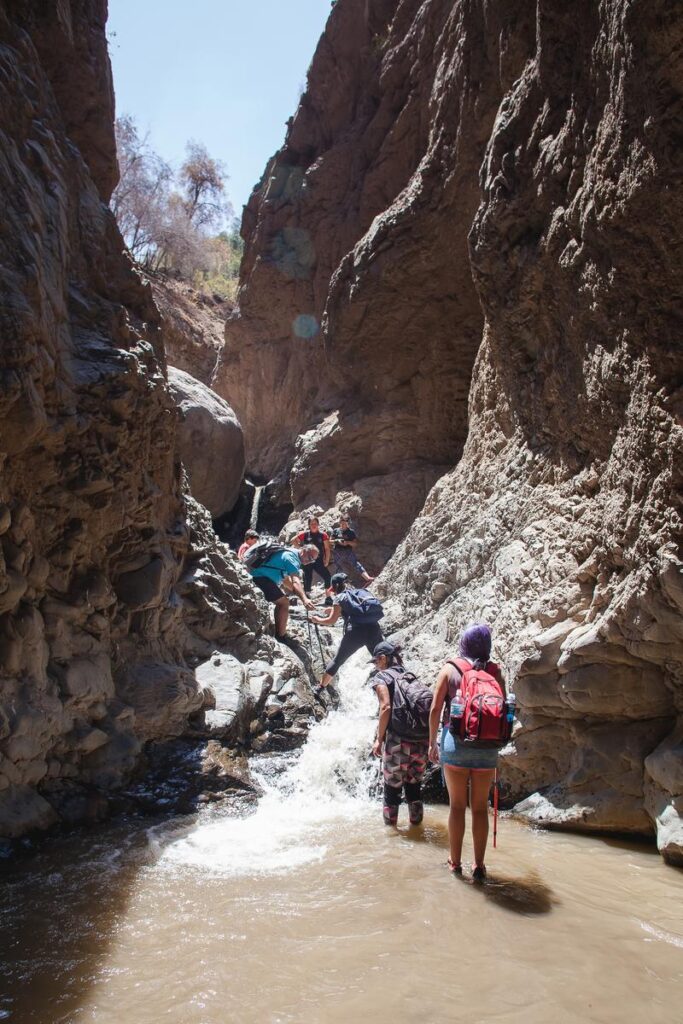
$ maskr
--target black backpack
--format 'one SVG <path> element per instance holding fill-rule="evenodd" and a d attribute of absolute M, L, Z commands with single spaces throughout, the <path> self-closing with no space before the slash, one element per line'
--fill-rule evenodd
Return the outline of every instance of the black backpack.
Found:
<path fill-rule="evenodd" d="M 433 696 L 431 689 L 420 681 L 413 673 L 396 668 L 390 668 L 378 675 L 378 679 L 389 676 L 388 682 L 393 682 L 392 710 L 389 729 L 392 733 L 406 739 L 427 740 L 429 736 L 429 718 Z"/>
<path fill-rule="evenodd" d="M 244 565 L 251 570 L 262 567 L 274 554 L 286 551 L 287 547 L 273 537 L 266 537 L 261 539 L 249 547 L 245 553 L 242 560 Z"/>

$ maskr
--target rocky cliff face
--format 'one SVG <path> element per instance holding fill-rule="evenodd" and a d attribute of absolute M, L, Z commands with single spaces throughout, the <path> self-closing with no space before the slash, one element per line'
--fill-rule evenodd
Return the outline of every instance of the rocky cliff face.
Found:
<path fill-rule="evenodd" d="M 483 616 L 495 624 L 522 702 L 521 728 L 503 769 L 513 796 L 538 790 L 519 807 L 535 821 L 588 828 L 648 832 L 656 821 L 661 847 L 671 859 L 683 859 L 680 716 L 683 697 L 683 587 L 680 554 L 681 429 L 680 354 L 672 344 L 680 311 L 675 304 L 673 238 L 682 223 L 680 196 L 675 200 L 674 109 L 680 109 L 682 17 L 669 4 L 652 5 L 643 20 L 628 3 L 605 4 L 599 13 L 539 2 L 534 56 L 503 101 L 488 143 L 481 175 L 482 198 L 470 232 L 471 265 L 486 319 L 470 397 L 470 434 L 457 471 L 440 481 L 388 570 L 388 587 L 407 592 L 412 613 L 450 644 L 466 619 Z"/>
<path fill-rule="evenodd" d="M 507 791 L 533 819 L 549 824 L 656 834 L 667 858 L 683 861 L 681 503 L 681 309 L 676 303 L 676 240 L 683 222 L 674 151 L 680 132 L 683 25 L 680 6 L 657 0 L 645 8 L 622 0 L 594 3 L 409 0 L 338 0 L 317 50 L 299 109 L 244 214 L 246 249 L 238 303 L 215 380 L 245 425 L 250 464 L 267 475 L 288 464 L 296 506 L 354 500 L 375 542 L 395 543 L 413 520 L 432 480 L 441 476 L 381 580 L 395 619 L 427 669 L 435 667 L 470 618 L 487 617 L 519 694 L 521 726 L 504 761 Z"/>
<path fill-rule="evenodd" d="M 223 346 L 225 322 L 232 311 L 232 304 L 218 296 L 211 296 L 200 293 L 183 281 L 154 275 L 150 280 L 154 301 L 161 315 L 161 331 L 168 364 L 188 373 L 205 384 L 209 384 L 215 370 L 219 353 Z"/>
<path fill-rule="evenodd" d="M 289 465 L 296 507 L 353 502 L 367 545 L 385 561 L 421 507 L 431 484 L 460 457 L 467 430 L 466 395 L 484 321 L 469 268 L 467 236 L 479 200 L 478 171 L 502 95 L 521 71 L 533 44 L 533 3 L 503 14 L 493 5 L 425 4 L 343 0 L 335 5 L 309 72 L 308 87 L 289 129 L 285 146 L 273 159 L 245 212 L 243 227 L 246 243 L 238 312 L 231 318 L 213 386 L 232 403 L 246 431 L 249 467 L 268 476 Z"/>
<path fill-rule="evenodd" d="M 107 203 L 116 174 L 113 133 L 113 98 L 105 38 L 105 0 L 65 0 L 44 6 L 18 0 L 0 6 L 0 193 L 3 199 L 0 221 L 0 361 L 0 836 L 11 836 L 83 813 L 89 787 L 117 785 L 132 770 L 145 741 L 176 735 L 207 700 L 192 667 L 226 644 L 240 658 L 271 656 L 272 643 L 262 635 L 263 608 L 233 557 L 217 543 L 204 511 L 183 496 L 175 447 L 177 413 L 167 389 L 158 315 L 150 293 L 131 269 Z"/>

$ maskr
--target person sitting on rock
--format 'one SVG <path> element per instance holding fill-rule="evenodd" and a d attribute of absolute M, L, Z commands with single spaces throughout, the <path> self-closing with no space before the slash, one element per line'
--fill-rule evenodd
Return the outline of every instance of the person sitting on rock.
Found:
<path fill-rule="evenodd" d="M 275 638 L 281 641 L 285 640 L 289 614 L 289 599 L 281 588 L 283 584 L 300 598 L 307 609 L 313 609 L 314 605 L 308 598 L 303 588 L 300 575 L 303 566 L 313 563 L 318 556 L 318 548 L 313 544 L 303 545 L 300 551 L 295 551 L 290 548 L 284 548 L 269 557 L 264 564 L 249 570 L 255 584 L 262 592 L 267 601 L 274 604 Z"/>
<path fill-rule="evenodd" d="M 382 618 L 383 612 L 377 599 L 361 590 L 347 589 L 348 577 L 343 573 L 335 573 L 331 579 L 331 588 L 333 592 L 333 605 L 321 616 L 309 616 L 309 620 L 316 625 L 333 626 L 342 615 L 344 621 L 344 633 L 339 647 L 334 657 L 325 668 L 320 684 L 322 688 L 327 687 L 340 668 L 356 651 L 365 646 L 370 653 L 384 639 L 378 621 L 359 621 L 359 617 L 354 608 L 355 602 L 352 597 L 365 594 L 370 601 L 374 603 L 377 616 Z"/>
<path fill-rule="evenodd" d="M 348 516 L 341 514 L 338 526 L 334 527 L 331 538 L 334 544 L 333 555 L 334 564 L 337 572 L 344 573 L 353 578 L 359 577 L 364 583 L 368 584 L 374 582 L 374 577 L 370 576 L 355 554 L 355 548 L 357 544 L 357 533 L 351 528 Z"/>
<path fill-rule="evenodd" d="M 329 535 L 320 529 L 319 519 L 315 517 L 307 517 L 308 529 L 297 534 L 293 542 L 294 546 L 299 547 L 306 544 L 314 544 L 318 550 L 318 556 L 312 564 L 305 565 L 303 570 L 304 576 L 304 589 L 307 595 L 311 593 L 313 572 L 315 571 L 322 580 L 326 589 L 330 586 L 331 575 L 328 567 L 331 557 L 331 549 Z"/>
<path fill-rule="evenodd" d="M 242 545 L 238 548 L 238 558 L 242 560 L 247 550 L 260 539 L 259 533 L 252 529 L 246 531 Z"/>

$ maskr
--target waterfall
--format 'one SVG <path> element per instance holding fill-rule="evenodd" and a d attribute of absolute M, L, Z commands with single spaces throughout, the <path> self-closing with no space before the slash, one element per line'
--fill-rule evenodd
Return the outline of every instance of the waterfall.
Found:
<path fill-rule="evenodd" d="M 260 505 L 264 489 L 264 485 L 256 485 L 254 491 L 249 528 L 257 531 L 258 527 L 258 524 Z"/>
<path fill-rule="evenodd" d="M 324 858 L 337 830 L 362 819 L 377 825 L 381 806 L 369 796 L 378 775 L 378 762 L 368 759 L 376 721 L 377 701 L 367 682 L 367 652 L 363 649 L 342 668 L 338 681 L 341 703 L 339 708 L 311 727 L 308 739 L 300 750 L 277 758 L 252 756 L 252 772 L 263 788 L 263 794 L 254 813 L 242 819 L 210 811 L 201 815 L 197 824 L 188 834 L 164 849 L 163 860 L 167 863 L 190 865 L 221 874 L 244 875 L 286 871 Z M 281 757 L 289 762 L 283 772 Z"/>

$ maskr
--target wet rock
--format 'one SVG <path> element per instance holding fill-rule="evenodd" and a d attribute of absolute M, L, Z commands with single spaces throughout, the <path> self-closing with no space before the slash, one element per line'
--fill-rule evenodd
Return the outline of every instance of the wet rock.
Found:
<path fill-rule="evenodd" d="M 13 839 L 27 832 L 46 829 L 58 820 L 58 816 L 50 804 L 29 785 L 12 785 L 0 792 L 0 839 Z"/>
<path fill-rule="evenodd" d="M 645 760 L 645 790 L 647 811 L 655 823 L 658 848 L 667 861 L 683 867 L 683 721 L 679 719 L 676 727 Z"/>
<path fill-rule="evenodd" d="M 250 692 L 246 667 L 231 655 L 215 652 L 210 658 L 196 669 L 196 677 L 200 684 L 210 696 L 212 707 L 204 713 L 205 727 L 208 735 L 213 735 L 236 742 L 244 737 L 249 731 L 249 724 L 257 709 Z"/>

